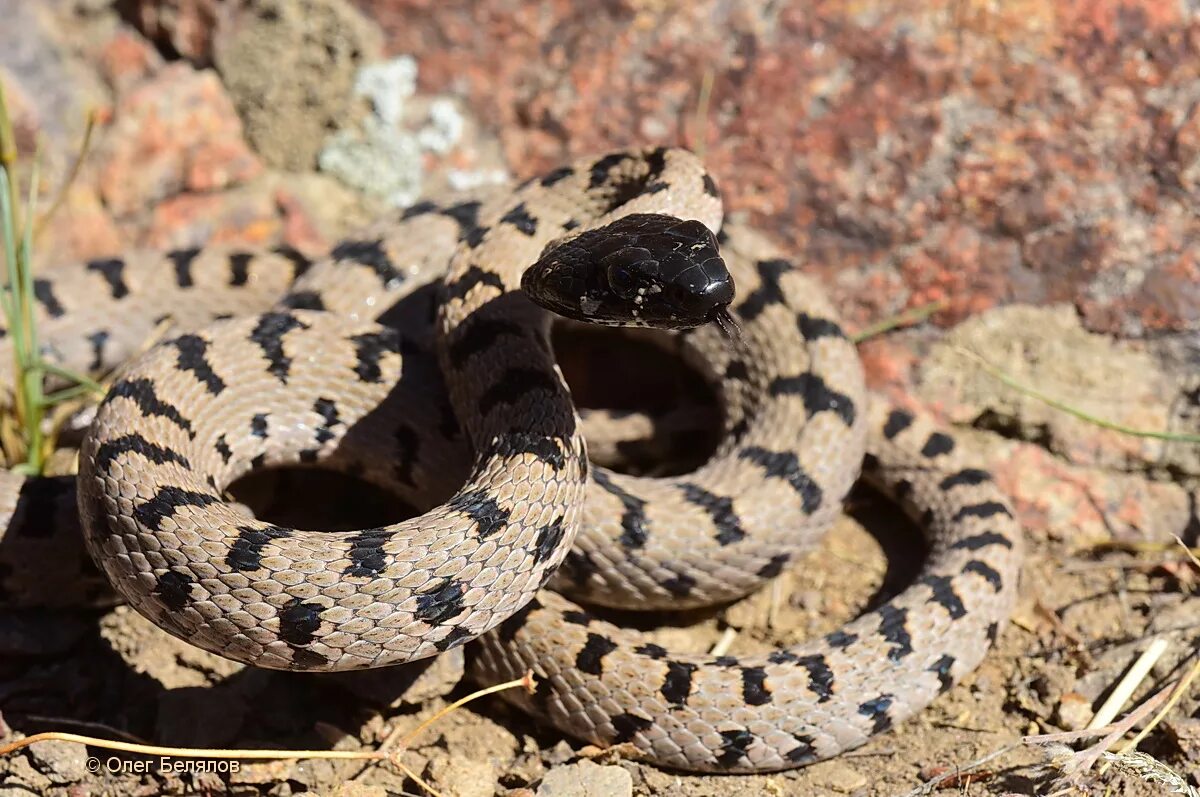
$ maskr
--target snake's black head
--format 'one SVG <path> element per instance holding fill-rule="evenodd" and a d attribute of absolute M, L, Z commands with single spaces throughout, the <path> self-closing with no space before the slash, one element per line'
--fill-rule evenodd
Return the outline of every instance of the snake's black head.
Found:
<path fill-rule="evenodd" d="M 734 282 L 720 254 L 715 236 L 702 222 L 654 214 L 633 214 L 550 247 L 522 278 L 522 289 L 538 304 L 567 318 L 607 325 L 688 328 L 715 321 L 728 330 L 732 322 L 727 309 L 734 297 Z"/>

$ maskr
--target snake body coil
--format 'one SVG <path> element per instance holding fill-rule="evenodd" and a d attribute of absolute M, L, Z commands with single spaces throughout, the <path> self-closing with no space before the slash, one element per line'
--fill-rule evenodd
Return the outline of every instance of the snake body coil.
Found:
<path fill-rule="evenodd" d="M 834 756 L 917 711 L 976 666 L 1013 606 L 1022 543 L 1013 515 L 985 472 L 960 466 L 954 439 L 906 413 L 867 401 L 855 352 L 818 289 L 753 232 L 726 224 L 716 253 L 722 211 L 715 185 L 691 153 L 674 149 L 619 152 L 557 170 L 497 197 L 448 205 L 424 202 L 342 243 L 316 265 L 290 252 L 193 251 L 91 263 L 41 283 L 38 293 L 53 354 L 70 366 L 100 368 L 125 359 L 167 307 L 185 332 L 137 359 L 111 388 L 82 447 L 77 499 L 90 551 L 121 596 L 163 629 L 224 656 L 277 669 L 336 670 L 387 665 L 429 656 L 479 637 L 471 667 L 477 678 L 494 682 L 533 669 L 540 682 L 533 696 L 513 698 L 574 736 L 605 744 L 626 742 L 659 764 L 693 770 L 767 772 Z M 932 553 L 918 579 L 903 593 L 831 635 L 760 658 L 675 654 L 586 613 L 558 592 L 603 606 L 681 607 L 733 600 L 758 587 L 828 528 L 865 457 L 867 478 L 919 520 Z M 641 479 L 589 466 L 580 421 L 550 351 L 547 313 L 528 300 L 591 322 L 677 327 L 676 345 L 718 388 L 724 413 L 725 439 L 705 466 L 683 477 Z M 337 533 L 282 528 L 250 517 L 221 497 L 224 487 L 256 467 L 308 463 L 355 473 L 426 512 L 392 526 Z M 19 603 L 38 579 L 3 565 L 41 555 L 38 571 L 69 558 L 74 482 L 0 478 L 0 596 Z M 416 273 L 445 269 L 439 296 L 417 317 L 374 319 L 412 293 Z M 216 314 L 194 295 L 239 302 L 233 318 L 203 327 Z M 707 320 L 741 331 L 728 337 Z M 429 508 L 429 495 L 452 495 Z"/>

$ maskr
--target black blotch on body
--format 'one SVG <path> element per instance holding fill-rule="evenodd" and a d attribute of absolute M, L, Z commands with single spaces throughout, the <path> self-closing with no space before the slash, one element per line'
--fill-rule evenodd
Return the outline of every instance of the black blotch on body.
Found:
<path fill-rule="evenodd" d="M 890 440 L 894 438 L 911 425 L 914 419 L 912 415 L 901 410 L 893 409 L 889 414 L 887 419 L 883 428 L 883 433 L 886 438 Z"/>
<path fill-rule="evenodd" d="M 160 531 L 162 518 L 173 516 L 176 509 L 186 506 L 202 507 L 221 502 L 220 498 L 215 495 L 188 490 L 174 486 L 164 486 L 158 490 L 154 497 L 134 508 L 133 515 L 140 525 Z"/>
<path fill-rule="evenodd" d="M 559 517 L 549 524 L 539 529 L 535 537 L 533 556 L 534 564 L 539 565 L 550 559 L 555 552 L 559 548 L 566 531 L 563 517 Z"/>
<path fill-rule="evenodd" d="M 110 337 L 110 333 L 104 330 L 99 330 L 86 337 L 92 348 L 92 359 L 89 365 L 89 372 L 96 372 L 102 369 L 104 362 L 104 347 Z M 3 331 L 0 331 L 0 338 L 5 337 Z"/>
<path fill-rule="evenodd" d="M 326 608 L 318 604 L 305 602 L 299 598 L 293 598 L 279 613 L 279 637 L 292 646 L 303 646 L 312 642 L 321 623 L 319 615 Z"/>
<path fill-rule="evenodd" d="M 668 653 L 666 649 L 659 645 L 652 643 L 646 643 L 635 648 L 635 653 L 645 656 L 652 659 L 661 659 L 666 657 Z"/>
<path fill-rule="evenodd" d="M 190 438 L 195 436 L 190 421 L 184 417 L 177 408 L 159 398 L 151 381 L 145 378 L 121 380 L 112 385 L 104 401 L 105 405 L 118 398 L 126 398 L 132 400 L 144 414 L 166 418 L 187 432 Z"/>
<path fill-rule="evenodd" d="M 538 368 L 513 367 L 506 370 L 482 395 L 479 400 L 479 414 L 486 416 L 499 405 L 512 405 L 534 391 L 557 393 L 560 386 L 553 376 Z"/>
<path fill-rule="evenodd" d="M 497 439 L 490 454 L 507 458 L 529 453 L 549 465 L 554 471 L 559 471 L 567 464 L 562 450 L 568 446 L 566 442 L 560 438 L 533 434 L 518 430 L 513 430 Z"/>
<path fill-rule="evenodd" d="M 125 453 L 131 452 L 136 453 L 156 464 L 174 463 L 190 470 L 191 465 L 187 458 L 178 452 L 151 442 L 138 433 L 134 432 L 120 437 L 105 441 L 99 445 L 95 458 L 95 464 L 98 470 L 106 470 L 116 458 Z"/>
<path fill-rule="evenodd" d="M 718 496 L 694 484 L 684 483 L 679 486 L 686 500 L 702 508 L 709 516 L 717 530 L 715 538 L 719 545 L 726 546 L 745 538 L 746 533 L 741 526 L 741 522 L 734 510 L 731 498 Z"/>
<path fill-rule="evenodd" d="M 562 613 L 562 619 L 569 624 L 577 625 L 585 627 L 589 625 L 591 621 L 591 617 L 587 612 L 580 610 L 567 610 Z"/>
<path fill-rule="evenodd" d="M 810 515 L 820 507 L 823 497 L 822 490 L 803 469 L 796 454 L 790 451 L 775 452 L 755 446 L 740 450 L 739 457 L 761 466 L 769 477 L 786 480 L 801 498 L 804 511 Z"/>
<path fill-rule="evenodd" d="M 711 176 L 706 173 L 703 177 L 703 185 L 705 193 L 709 196 L 716 198 L 720 198 L 720 192 L 715 182 Z"/>
<path fill-rule="evenodd" d="M 892 723 L 887 711 L 894 701 L 894 695 L 884 694 L 872 700 L 862 703 L 858 708 L 858 713 L 873 721 L 871 732 L 873 734 L 879 733 L 890 728 Z"/>
<path fill-rule="evenodd" d="M 407 220 L 422 215 L 439 211 L 439 206 L 435 202 L 427 200 L 423 200 L 411 205 L 402 212 L 401 216 L 401 220 Z"/>
<path fill-rule="evenodd" d="M 474 489 L 457 494 L 446 503 L 449 508 L 463 513 L 476 523 L 479 537 L 486 538 L 504 529 L 508 523 L 511 515 L 510 511 L 501 507 L 498 502 L 482 489 Z"/>
<path fill-rule="evenodd" d="M 842 649 L 846 648 L 855 643 L 858 639 L 858 635 L 842 630 L 838 630 L 827 635 L 824 639 L 831 646 L 835 648 Z"/>
<path fill-rule="evenodd" d="M 758 317 L 768 305 L 785 303 L 785 299 L 780 282 L 781 277 L 792 269 L 792 265 L 789 261 L 781 259 L 770 259 L 757 262 L 756 268 L 760 276 L 761 284 L 747 296 L 738 309 L 739 315 L 746 321 L 752 321 Z"/>
<path fill-rule="evenodd" d="M 451 206 L 442 210 L 443 215 L 453 219 L 460 226 L 460 234 L 476 228 L 478 224 L 478 213 L 481 206 L 479 201 L 473 200 Z"/>
<path fill-rule="evenodd" d="M 955 541 L 949 546 L 948 550 L 967 550 L 976 551 L 992 545 L 998 545 L 1008 549 L 1013 548 L 1013 542 L 1006 536 L 994 531 L 987 531 Z"/>
<path fill-rule="evenodd" d="M 931 600 L 944 607 L 952 619 L 956 620 L 966 615 L 966 609 L 960 597 L 954 588 L 952 577 L 941 575 L 928 575 L 921 579 L 920 583 L 929 587 L 932 594 Z"/>
<path fill-rule="evenodd" d="M 942 656 L 928 669 L 936 674 L 940 683 L 939 692 L 943 693 L 953 686 L 953 681 L 951 673 L 951 669 L 955 662 L 955 658 L 947 654 Z"/>
<path fill-rule="evenodd" d="M 286 384 L 292 360 L 284 353 L 283 338 L 287 333 L 296 329 L 308 329 L 306 325 L 289 313 L 274 312 L 262 315 L 250 334 L 250 340 L 260 347 L 268 364 L 266 369 L 282 383 Z"/>
<path fill-rule="evenodd" d="M 603 658 L 617 648 L 617 645 L 606 637 L 593 633 L 588 633 L 586 642 L 576 656 L 575 665 L 579 671 L 600 677 L 603 671 Z"/>
<path fill-rule="evenodd" d="M 821 412 L 830 411 L 835 412 L 847 427 L 852 426 L 855 420 L 857 410 L 851 397 L 830 388 L 820 376 L 807 372 L 791 377 L 778 377 L 771 383 L 769 390 L 772 395 L 800 395 L 809 418 Z"/>
<path fill-rule="evenodd" d="M 500 221 L 513 225 L 518 230 L 528 236 L 533 236 L 537 230 L 537 220 L 527 211 L 525 203 L 521 202 L 501 217 Z"/>
<path fill-rule="evenodd" d="M 251 420 L 251 434 L 255 437 L 262 439 L 266 438 L 268 434 L 268 415 L 265 413 L 258 413 L 253 416 Z"/>
<path fill-rule="evenodd" d="M 178 350 L 177 364 L 180 369 L 191 372 L 204 386 L 211 395 L 219 395 L 226 387 L 225 382 L 215 373 L 206 357 L 209 342 L 196 334 L 185 334 L 173 340 L 173 344 Z"/>
<path fill-rule="evenodd" d="M 551 187 L 557 183 L 573 175 L 574 171 L 572 167 L 564 166 L 556 169 L 544 175 L 540 180 L 540 184 L 544 187 Z"/>
<path fill-rule="evenodd" d="M 748 367 L 745 361 L 739 359 L 730 361 L 725 370 L 724 375 L 725 379 L 730 380 L 745 381 L 749 379 L 749 372 Z"/>
<path fill-rule="evenodd" d="M 358 334 L 349 338 L 355 347 L 356 361 L 354 368 L 356 374 L 363 382 L 376 383 L 382 380 L 381 360 L 385 354 L 399 352 L 401 348 L 401 340 L 399 334 L 392 330 Z"/>
<path fill-rule="evenodd" d="M 840 325 L 833 321 L 828 319 L 810 315 L 806 313 L 799 313 L 796 318 L 798 330 L 806 340 L 813 341 L 825 337 L 846 338 L 846 334 Z"/>
<path fill-rule="evenodd" d="M 174 611 L 180 611 L 186 606 L 190 599 L 190 590 L 193 580 L 189 575 L 175 571 L 168 571 L 157 579 L 154 592 L 168 608 Z"/>
<path fill-rule="evenodd" d="M 880 632 L 885 639 L 893 645 L 887 657 L 896 663 L 913 652 L 911 637 L 907 629 L 907 610 L 890 604 L 886 604 L 879 608 L 878 612 L 881 618 Z"/>
<path fill-rule="evenodd" d="M 733 767 L 746 755 L 751 745 L 755 742 L 756 738 L 752 733 L 744 729 L 721 731 L 722 743 L 721 753 L 718 757 L 717 762 L 721 767 Z"/>
<path fill-rule="evenodd" d="M 176 285 L 180 288 L 193 288 L 194 282 L 191 270 L 192 264 L 201 251 L 196 248 L 171 251 L 166 256 L 172 263 L 175 275 Z"/>
<path fill-rule="evenodd" d="M 818 702 L 823 703 L 832 699 L 835 681 L 834 675 L 825 657 L 819 654 L 814 654 L 798 658 L 797 663 L 808 671 L 809 677 L 808 689 L 818 697 Z"/>
<path fill-rule="evenodd" d="M 996 501 L 986 501 L 978 504 L 965 506 L 959 509 L 953 517 L 953 521 L 957 522 L 969 518 L 977 518 L 984 519 L 998 515 L 1012 516 L 1011 512 L 1003 503 Z"/>
<path fill-rule="evenodd" d="M 999 593 L 1003 585 L 1003 581 L 999 572 L 983 561 L 975 559 L 968 562 L 963 568 L 964 572 L 970 573 L 974 573 L 984 578 L 994 590 Z"/>
<path fill-rule="evenodd" d="M 784 567 L 790 559 L 790 554 L 785 553 L 776 555 L 771 557 L 767 564 L 762 567 L 757 571 L 757 575 L 763 578 L 773 578 L 779 575 Z"/>
<path fill-rule="evenodd" d="M 417 594 L 417 604 L 414 614 L 417 619 L 432 625 L 440 624 L 463 611 L 462 599 L 464 592 L 463 583 L 446 579 L 441 585 L 422 593 Z"/>
<path fill-rule="evenodd" d="M 463 644 L 471 638 L 474 633 L 470 630 L 461 626 L 455 626 L 448 632 L 446 636 L 439 640 L 434 642 L 435 648 L 441 652 L 457 647 Z"/>
<path fill-rule="evenodd" d="M 128 288 L 123 279 L 123 272 L 126 264 L 120 259 L 103 259 L 89 262 L 86 267 L 87 270 L 100 273 L 109 286 L 112 299 L 120 299 L 128 295 Z"/>
<path fill-rule="evenodd" d="M 504 291 L 504 284 L 500 276 L 494 272 L 482 269 L 472 264 L 459 278 L 445 286 L 446 299 L 464 299 L 471 290 L 478 285 L 485 285 L 493 287 L 502 292 Z M 476 228 L 480 235 L 480 242 L 486 230 L 482 228 Z M 478 246 L 478 240 L 471 245 Z"/>
<path fill-rule="evenodd" d="M 453 366 L 460 368 L 473 356 L 490 348 L 497 339 L 505 335 L 521 336 L 522 328 L 516 323 L 501 319 L 492 319 L 484 317 L 471 317 L 457 331 L 452 342 L 448 348 L 449 359 Z"/>
<path fill-rule="evenodd" d="M 662 582 L 662 586 L 669 592 L 678 597 L 685 597 L 689 595 L 696 585 L 696 579 L 685 574 L 676 574 L 675 576 Z"/>
<path fill-rule="evenodd" d="M 264 527 L 244 526 L 238 527 L 239 536 L 234 542 L 226 556 L 226 565 L 232 569 L 239 572 L 254 571 L 261 568 L 264 551 L 267 545 L 274 540 L 287 538 L 293 532 L 289 529 L 272 525 Z"/>
<path fill-rule="evenodd" d="M 974 468 L 966 468 L 944 478 L 939 484 L 940 489 L 947 490 L 960 486 L 975 486 L 987 482 L 991 480 L 991 475 L 987 471 Z"/>
<path fill-rule="evenodd" d="M 649 535 L 645 513 L 646 502 L 633 495 L 614 483 L 606 472 L 597 469 L 592 476 L 596 484 L 619 500 L 623 508 L 621 519 L 622 533 L 618 539 L 625 548 L 639 548 L 645 545 Z"/>
<path fill-rule="evenodd" d="M 215 441 L 214 446 L 222 458 L 225 463 L 229 462 L 232 456 L 232 451 L 226 440 L 225 434 L 221 434 Z"/>
<path fill-rule="evenodd" d="M 347 540 L 350 547 L 348 555 L 350 563 L 343 571 L 345 575 L 359 577 L 375 577 L 385 569 L 387 562 L 387 555 L 384 549 L 384 544 L 391 539 L 392 534 L 384 529 L 374 528 L 359 531 Z"/>
<path fill-rule="evenodd" d="M 816 759 L 816 754 L 814 750 L 815 739 L 809 735 L 803 734 L 791 734 L 797 743 L 795 747 L 788 751 L 785 755 L 789 762 L 798 765 L 815 761 Z"/>
<path fill-rule="evenodd" d="M 43 307 L 51 317 L 61 317 L 65 312 L 62 306 L 54 295 L 51 281 L 44 279 L 33 279 L 33 285 L 34 297 Z"/>
<path fill-rule="evenodd" d="M 230 269 L 231 268 L 229 285 L 236 287 L 244 286 L 248 281 L 248 267 L 253 258 L 252 253 L 242 252 L 229 254 Z"/>
<path fill-rule="evenodd" d="M 323 444 L 334 437 L 332 427 L 339 423 L 339 415 L 336 403 L 331 399 L 322 397 L 315 400 L 313 410 L 323 419 L 323 425 L 315 430 L 315 436 L 318 443 Z"/>
<path fill-rule="evenodd" d="M 619 744 L 631 741 L 636 734 L 646 730 L 653 725 L 653 720 L 628 713 L 623 713 L 610 718 L 615 731 L 613 742 Z"/>
<path fill-rule="evenodd" d="M 319 293 L 309 290 L 304 291 L 297 291 L 289 293 L 282 302 L 291 309 L 314 310 L 326 310 L 325 305 Z"/>
<path fill-rule="evenodd" d="M 686 705 L 691 692 L 694 672 L 698 669 L 697 665 L 686 662 L 670 661 L 666 663 L 667 670 L 660 691 L 666 700 L 675 705 Z"/>
<path fill-rule="evenodd" d="M 933 457 L 943 455 L 952 452 L 955 446 L 955 442 L 953 438 L 946 434 L 939 432 L 933 432 L 926 441 L 921 450 L 921 454 L 926 457 Z"/>
<path fill-rule="evenodd" d="M 741 672 L 742 680 L 742 698 L 747 705 L 756 706 L 764 705 L 772 702 L 772 695 L 766 684 L 766 672 L 760 667 L 744 667 Z"/>
<path fill-rule="evenodd" d="M 347 240 L 340 243 L 331 250 L 330 255 L 337 260 L 348 260 L 362 265 L 370 269 L 385 286 L 391 287 L 404 281 L 406 276 L 397 269 L 385 250 L 383 239 L 373 240 Z"/>

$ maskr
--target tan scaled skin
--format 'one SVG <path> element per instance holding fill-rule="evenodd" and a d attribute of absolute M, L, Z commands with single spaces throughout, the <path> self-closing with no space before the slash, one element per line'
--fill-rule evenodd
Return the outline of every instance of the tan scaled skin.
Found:
<path fill-rule="evenodd" d="M 480 636 L 471 670 L 488 683 L 534 669 L 541 683 L 535 696 L 518 700 L 569 734 L 600 743 L 630 742 L 651 762 L 691 770 L 766 772 L 833 756 L 914 713 L 976 665 L 1013 606 L 1020 554 L 1019 528 L 987 474 L 958 466 L 953 439 L 908 416 L 868 402 L 854 349 L 818 288 L 749 229 L 726 226 L 721 247 L 739 290 L 732 310 L 743 331 L 732 341 L 710 326 L 677 335 L 679 350 L 719 389 L 725 424 L 725 439 L 709 462 L 692 474 L 664 479 L 637 478 L 587 466 L 581 423 L 550 354 L 547 316 L 519 294 L 520 274 L 552 240 L 634 212 L 658 212 L 722 225 L 716 187 L 693 156 L 680 149 L 619 152 L 552 172 L 504 194 L 449 204 L 422 203 L 346 240 L 315 265 L 292 253 L 213 250 L 108 261 L 63 271 L 40 290 L 52 351 L 73 368 L 110 365 L 134 350 L 163 307 L 178 309 L 180 329 L 196 329 L 226 306 L 257 312 L 291 287 L 276 312 L 224 321 L 159 345 L 131 366 L 101 408 L 80 456 L 79 502 L 95 558 L 124 598 L 170 633 L 231 658 L 278 669 L 331 670 L 378 666 L 425 657 Z M 605 606 L 699 606 L 736 598 L 760 586 L 828 527 L 855 477 L 866 445 L 869 478 L 920 519 L 933 547 L 920 579 L 897 598 L 823 639 L 754 659 L 676 655 L 587 615 L 544 585 Z M 428 512 L 403 523 L 359 532 L 302 532 L 255 521 L 221 499 L 221 489 L 256 466 L 308 463 L 355 473 Z M 78 572 L 85 560 L 71 544 L 74 483 L 0 479 L 0 601 L 34 603 L 38 584 L 15 573 Z M 417 286 L 444 269 L 445 303 Z M 455 497 L 429 509 L 429 495 Z M 381 313 L 399 332 L 372 323 Z"/>

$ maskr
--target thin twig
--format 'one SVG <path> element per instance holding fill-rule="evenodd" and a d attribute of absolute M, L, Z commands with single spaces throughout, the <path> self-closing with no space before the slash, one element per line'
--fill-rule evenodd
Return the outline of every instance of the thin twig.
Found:
<path fill-rule="evenodd" d="M 1087 727 L 1100 727 L 1109 724 L 1129 699 L 1170 645 L 1167 639 L 1160 637 L 1153 640 L 1142 653 L 1112 691 L 1108 698 L 1097 711 Z"/>
<path fill-rule="evenodd" d="M 1022 742 L 1013 742 L 998 749 L 984 756 L 959 767 L 955 767 L 950 771 L 932 779 L 912 790 L 896 797 L 922 797 L 931 793 L 944 783 L 963 776 L 963 774 L 975 769 L 1019 747 Z"/>
<path fill-rule="evenodd" d="M 1192 682 L 1200 673 L 1200 658 L 1199 656 L 1189 671 L 1179 682 L 1168 698 L 1165 704 L 1154 717 L 1130 741 L 1117 752 L 1118 755 L 1125 755 L 1133 751 L 1145 738 L 1153 728 L 1157 726 L 1171 709 L 1176 705 Z M 1100 769 L 1100 774 L 1104 774 L 1113 762 L 1111 760 Z"/>
<path fill-rule="evenodd" d="M 710 67 L 702 75 L 695 114 L 694 127 L 695 140 L 693 144 L 693 149 L 698 157 L 703 160 L 706 154 L 707 136 L 707 123 L 712 91 L 715 78 L 715 70 Z"/>
<path fill-rule="evenodd" d="M 82 141 L 75 160 L 65 180 L 58 190 L 46 211 L 39 216 L 35 224 L 33 234 L 35 240 L 39 238 L 54 215 L 65 200 L 70 189 L 77 179 L 90 148 L 98 116 L 94 109 L 88 112 Z"/>
<path fill-rule="evenodd" d="M 924 321 L 934 314 L 946 308 L 949 304 L 948 300 L 941 300 L 909 309 L 896 315 L 882 320 L 849 337 L 856 344 L 896 329 L 914 325 Z"/>
<path fill-rule="evenodd" d="M 1138 429 L 1093 415 L 1020 382 L 988 361 L 977 353 L 962 346 L 953 346 L 954 350 L 966 357 L 973 360 L 988 374 L 1010 388 L 1079 419 L 1099 427 L 1131 436 L 1169 441 L 1200 444 L 1200 435 L 1166 432 Z"/>

